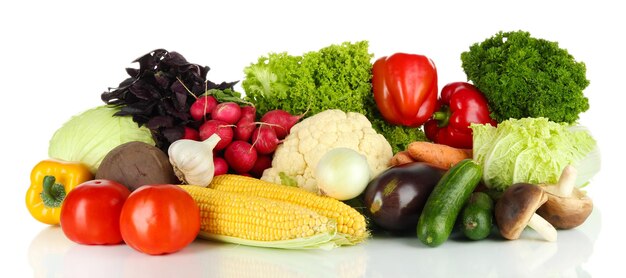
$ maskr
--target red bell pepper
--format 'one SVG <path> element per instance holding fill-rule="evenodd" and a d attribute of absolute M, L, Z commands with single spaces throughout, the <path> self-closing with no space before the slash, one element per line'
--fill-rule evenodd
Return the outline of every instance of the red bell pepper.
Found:
<path fill-rule="evenodd" d="M 472 140 L 472 131 L 469 127 L 471 123 L 488 124 L 496 126 L 497 122 L 491 118 L 487 100 L 481 92 L 473 85 L 465 82 L 454 82 L 448 84 L 442 88 L 440 99 L 438 101 L 438 111 L 433 113 L 432 118 L 424 126 L 425 133 L 428 139 L 436 143 L 448 145 L 453 147 L 469 149 L 473 147 Z"/>
<path fill-rule="evenodd" d="M 372 79 L 374 99 L 379 110 L 383 118 L 388 122 L 392 124 L 401 125 L 412 127 L 418 127 L 422 125 L 429 119 L 436 108 L 438 88 L 437 87 L 437 73 L 436 68 L 432 60 L 423 55 L 400 53 L 396 53 L 388 57 L 379 58 L 373 65 Z"/>

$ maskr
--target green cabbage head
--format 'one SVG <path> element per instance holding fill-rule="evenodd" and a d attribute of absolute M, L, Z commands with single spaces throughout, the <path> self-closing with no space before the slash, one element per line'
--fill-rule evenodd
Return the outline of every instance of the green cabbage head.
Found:
<path fill-rule="evenodd" d="M 67 161 L 80 162 L 88 166 L 93 173 L 95 173 L 101 162 L 110 150 L 124 143 L 132 141 L 139 141 L 155 145 L 150 130 L 144 127 L 140 127 L 133 121 L 131 117 L 121 116 L 113 116 L 120 109 L 115 107 L 106 105 L 93 108 L 74 116 L 65 123 L 54 134 L 49 142 L 48 155 L 51 158 Z"/>

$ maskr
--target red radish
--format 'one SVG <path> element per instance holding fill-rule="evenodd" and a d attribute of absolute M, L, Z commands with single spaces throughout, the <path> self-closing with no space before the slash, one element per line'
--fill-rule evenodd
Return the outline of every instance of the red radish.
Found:
<path fill-rule="evenodd" d="M 188 139 L 198 141 L 200 140 L 199 132 L 196 130 L 192 128 L 185 126 L 184 129 L 184 134 L 182 138 L 180 139 Z"/>
<path fill-rule="evenodd" d="M 232 125 L 230 125 L 225 122 L 217 120 L 209 120 L 200 125 L 199 132 L 200 140 L 204 141 L 212 135 L 217 133 L 220 138 L 220 140 L 216 146 L 215 145 L 214 151 L 225 149 L 228 144 L 230 144 L 233 138 L 233 132 Z"/>
<path fill-rule="evenodd" d="M 261 154 L 270 154 L 274 152 L 280 142 L 273 128 L 268 125 L 262 124 L 253 131 L 252 136 L 252 144 L 257 151 Z"/>
<path fill-rule="evenodd" d="M 237 140 L 229 144 L 226 149 L 224 153 L 224 157 L 229 166 L 236 172 L 240 174 L 248 172 L 253 167 L 256 162 L 257 158 L 257 151 L 249 143 L 244 141 Z"/>
<path fill-rule="evenodd" d="M 276 134 L 278 139 L 283 139 L 289 134 L 290 130 L 305 114 L 297 115 L 293 115 L 283 110 L 277 109 L 268 112 L 263 115 L 260 122 L 264 122 L 270 124 L 274 130 Z"/>
<path fill-rule="evenodd" d="M 263 174 L 264 170 L 271 167 L 271 165 L 272 159 L 270 155 L 258 155 L 257 160 L 253 167 L 249 172 L 252 176 L 256 178 L 260 178 Z"/>
<path fill-rule="evenodd" d="M 229 169 L 228 165 L 225 159 L 221 157 L 216 156 L 213 158 L 214 168 L 214 176 L 222 175 L 227 173 Z"/>
<path fill-rule="evenodd" d="M 253 106 L 244 106 L 242 107 L 241 108 L 241 117 L 248 115 L 252 116 L 253 119 L 256 119 L 256 108 Z"/>
<path fill-rule="evenodd" d="M 189 110 L 192 118 L 197 121 L 202 120 L 206 114 L 211 114 L 214 109 L 217 105 L 217 101 L 215 97 L 211 96 L 202 96 L 195 101 L 191 106 Z"/>
<path fill-rule="evenodd" d="M 234 137 L 236 140 L 249 141 L 253 131 L 256 127 L 255 123 L 256 117 L 256 110 L 254 106 L 242 106 L 241 109 L 241 116 L 235 127 L 234 132 Z"/>
<path fill-rule="evenodd" d="M 216 120 L 220 120 L 225 122 L 229 124 L 234 124 L 240 119 L 241 115 L 241 107 L 237 103 L 233 102 L 223 102 L 219 103 L 211 113 L 211 118 Z"/>

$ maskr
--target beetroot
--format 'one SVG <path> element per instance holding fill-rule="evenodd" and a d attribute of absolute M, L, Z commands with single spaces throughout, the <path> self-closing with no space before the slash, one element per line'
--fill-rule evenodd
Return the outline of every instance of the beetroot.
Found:
<path fill-rule="evenodd" d="M 248 141 L 250 138 L 256 126 L 255 121 L 255 115 L 256 111 L 254 107 L 250 106 L 246 106 L 241 109 L 242 110 L 241 117 L 237 123 L 234 132 L 234 138 L 237 140 Z"/>
<path fill-rule="evenodd" d="M 231 169 L 240 174 L 246 173 L 251 170 L 256 162 L 257 158 L 257 152 L 255 148 L 247 142 L 239 140 L 236 140 L 229 144 L 226 149 L 224 153 L 224 157 Z"/>
<path fill-rule="evenodd" d="M 240 119 L 241 115 L 241 107 L 237 103 L 233 102 L 221 102 L 215 107 L 211 113 L 211 118 L 216 120 L 220 120 L 225 122 L 229 124 L 234 124 Z"/>
<path fill-rule="evenodd" d="M 271 167 L 271 165 L 272 159 L 270 155 L 258 155 L 257 158 L 256 162 L 252 168 L 249 172 L 252 176 L 256 178 L 260 178 L 263 174 L 264 170 Z"/>
<path fill-rule="evenodd" d="M 268 112 L 262 116 L 261 121 L 262 122 L 270 124 L 274 130 L 278 139 L 283 139 L 289 134 L 290 130 L 305 114 L 297 115 L 293 115 L 283 110 L 277 109 Z"/>
<path fill-rule="evenodd" d="M 261 124 L 253 131 L 252 136 L 252 144 L 257 151 L 261 154 L 270 154 L 274 152 L 281 141 L 278 139 L 274 129 L 270 125 Z"/>
<path fill-rule="evenodd" d="M 204 141 L 212 135 L 217 133 L 220 138 L 220 140 L 216 146 L 215 145 L 214 151 L 221 150 L 230 144 L 233 138 L 233 132 L 232 125 L 230 125 L 225 122 L 218 120 L 209 120 L 200 125 L 199 132 L 200 140 Z"/>
<path fill-rule="evenodd" d="M 221 157 L 216 156 L 215 155 L 213 159 L 214 167 L 214 176 L 222 175 L 227 173 L 229 169 L 228 165 L 225 159 Z"/>
<path fill-rule="evenodd" d="M 190 107 L 189 111 L 192 118 L 197 121 L 202 120 L 206 114 L 211 114 L 214 109 L 217 105 L 217 101 L 215 97 L 211 96 L 202 96 L 195 101 Z"/>

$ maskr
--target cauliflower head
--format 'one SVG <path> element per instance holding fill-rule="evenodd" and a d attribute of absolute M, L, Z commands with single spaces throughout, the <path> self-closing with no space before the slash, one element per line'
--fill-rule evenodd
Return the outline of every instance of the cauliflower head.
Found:
<path fill-rule="evenodd" d="M 305 119 L 293 126 L 290 133 L 278 147 L 275 152 L 272 162 L 272 167 L 265 170 L 261 179 L 267 181 L 280 184 L 284 182 L 280 176 L 291 178 L 301 188 L 317 193 L 318 189 L 314 174 L 317 163 L 326 152 L 337 147 L 344 147 L 353 149 L 366 157 L 371 171 L 372 178 L 387 168 L 392 155 L 392 148 L 388 141 L 374 130 L 369 120 L 362 114 L 354 112 L 346 112 L 336 109 L 323 111 Z"/>

